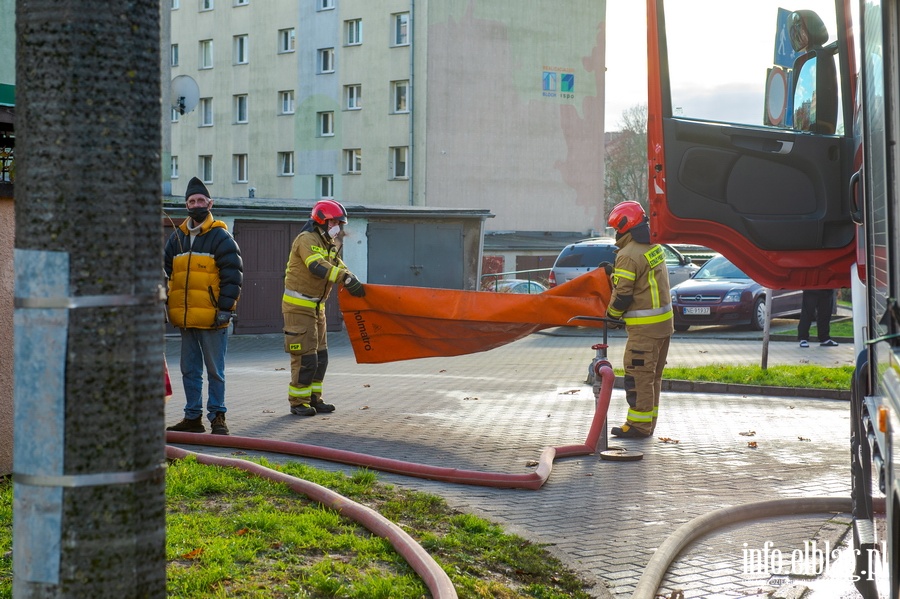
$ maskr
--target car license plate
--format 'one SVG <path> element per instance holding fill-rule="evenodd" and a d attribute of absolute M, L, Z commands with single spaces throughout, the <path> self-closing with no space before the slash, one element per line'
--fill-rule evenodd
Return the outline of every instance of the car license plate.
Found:
<path fill-rule="evenodd" d="M 684 307 L 684 315 L 710 315 L 710 308 L 707 306 L 703 306 L 701 307 Z"/>

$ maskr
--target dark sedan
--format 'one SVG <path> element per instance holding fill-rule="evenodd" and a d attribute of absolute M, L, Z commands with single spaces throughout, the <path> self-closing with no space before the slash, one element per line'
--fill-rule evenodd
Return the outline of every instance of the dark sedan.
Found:
<path fill-rule="evenodd" d="M 692 278 L 672 287 L 671 292 L 675 331 L 686 331 L 691 326 L 724 325 L 748 325 L 755 330 L 763 330 L 766 318 L 766 299 L 768 290 L 754 281 L 722 255 L 716 255 L 705 263 Z M 775 290 L 774 294 L 772 317 L 794 316 L 799 314 L 802 301 L 802 292 L 798 290 Z"/>

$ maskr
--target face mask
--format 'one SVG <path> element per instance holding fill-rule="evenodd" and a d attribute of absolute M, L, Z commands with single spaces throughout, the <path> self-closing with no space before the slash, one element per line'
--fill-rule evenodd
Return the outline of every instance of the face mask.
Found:
<path fill-rule="evenodd" d="M 201 223 L 205 221 L 209 214 L 209 209 L 204 207 L 203 208 L 197 207 L 188 210 L 189 216 L 193 219 L 195 223 Z"/>
<path fill-rule="evenodd" d="M 329 235 L 332 239 L 336 239 L 338 235 L 341 231 L 341 229 L 340 225 L 336 225 L 332 227 L 327 231 Z"/>

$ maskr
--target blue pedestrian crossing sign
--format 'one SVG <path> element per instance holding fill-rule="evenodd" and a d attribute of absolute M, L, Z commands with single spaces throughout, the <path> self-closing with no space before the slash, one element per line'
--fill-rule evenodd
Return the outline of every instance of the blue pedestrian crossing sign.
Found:
<path fill-rule="evenodd" d="M 791 43 L 788 18 L 792 11 L 782 8 L 778 8 L 774 53 L 774 64 L 789 69 L 793 68 L 794 60 L 801 54 L 793 51 Z"/>

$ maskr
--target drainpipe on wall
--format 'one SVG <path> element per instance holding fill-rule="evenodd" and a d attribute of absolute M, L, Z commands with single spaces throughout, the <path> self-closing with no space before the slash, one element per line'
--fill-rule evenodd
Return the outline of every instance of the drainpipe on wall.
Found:
<path fill-rule="evenodd" d="M 409 60 L 409 96 L 408 100 L 409 106 L 409 148 L 407 160 L 408 176 L 408 205 L 414 206 L 414 191 L 413 187 L 414 173 L 414 110 L 415 104 L 414 100 L 415 92 L 414 82 L 415 26 L 415 0 L 410 0 L 409 39 L 410 37 L 409 50 L 410 55 Z"/>

